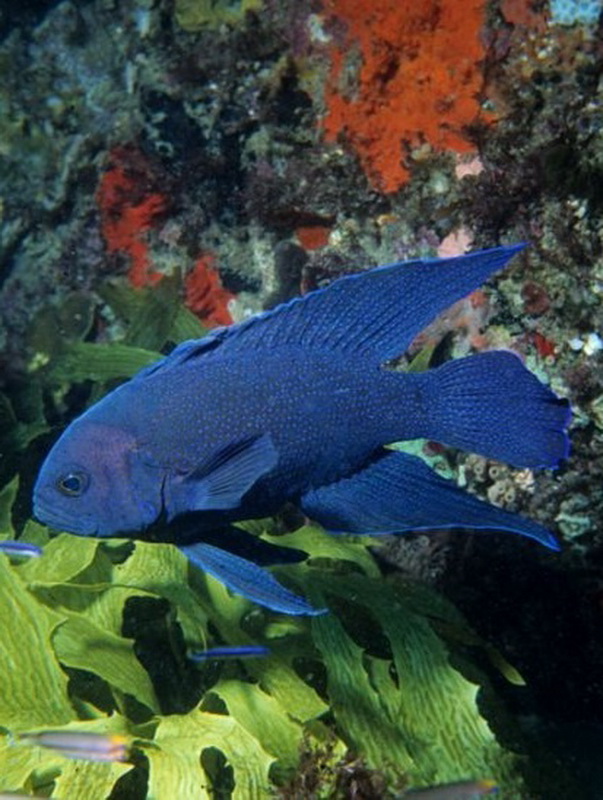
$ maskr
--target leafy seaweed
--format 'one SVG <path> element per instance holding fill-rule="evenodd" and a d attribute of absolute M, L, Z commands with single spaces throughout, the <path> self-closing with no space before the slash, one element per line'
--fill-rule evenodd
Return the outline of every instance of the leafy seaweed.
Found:
<path fill-rule="evenodd" d="M 279 537 L 279 543 L 297 547 L 302 540 L 310 555 L 310 563 L 281 569 L 316 602 L 327 603 L 334 612 L 311 621 L 289 620 L 252 607 L 245 599 L 232 595 L 213 578 L 190 570 L 183 556 L 172 546 L 138 542 L 130 547 L 62 534 L 48 542 L 41 558 L 17 565 L 0 554 L 0 620 L 4 634 L 1 655 L 4 684 L 0 699 L 0 722 L 6 734 L 0 748 L 1 789 L 25 791 L 48 781 L 54 798 L 107 797 L 129 769 L 135 769 L 147 775 L 135 800 L 183 797 L 265 798 L 278 790 L 282 797 L 294 797 L 303 752 L 322 753 L 327 764 L 313 796 L 337 797 L 342 773 L 351 769 L 347 751 L 391 787 L 449 781 L 469 776 L 492 775 L 502 783 L 502 797 L 521 797 L 514 756 L 501 749 L 475 702 L 478 689 L 450 665 L 447 648 L 434 622 L 465 623 L 442 598 L 408 584 L 385 584 L 360 538 L 330 537 L 313 526 Z M 167 679 L 145 669 L 139 640 L 124 636 L 133 598 L 160 598 L 172 609 L 165 644 L 183 671 L 192 670 L 200 679 L 189 683 L 189 712 L 179 713 L 159 706 L 154 681 Z M 74 728 L 126 734 L 132 741 L 132 764 L 101 764 L 71 761 L 60 754 L 17 741 L 20 734 L 31 730 Z M 268 658 L 197 666 L 187 661 L 185 648 L 197 649 L 214 640 L 236 645 L 260 640 L 272 650 Z M 384 652 L 374 652 L 358 623 L 366 615 Z M 24 537 L 45 539 L 43 527 L 30 523 Z"/>

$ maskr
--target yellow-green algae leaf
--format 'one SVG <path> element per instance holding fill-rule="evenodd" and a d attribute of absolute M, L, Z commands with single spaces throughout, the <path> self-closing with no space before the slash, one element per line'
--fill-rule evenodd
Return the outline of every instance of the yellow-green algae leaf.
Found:
<path fill-rule="evenodd" d="M 222 637 L 227 641 L 235 641 L 242 635 L 241 623 L 245 615 L 253 608 L 253 604 L 242 595 L 231 591 L 220 581 L 209 574 L 191 566 L 193 585 L 197 588 L 199 595 L 205 599 L 205 607 L 209 618 L 218 628 Z"/>
<path fill-rule="evenodd" d="M 32 519 L 29 519 L 26 523 L 23 529 L 21 537 L 22 540 L 39 545 L 41 547 L 45 547 L 50 540 L 48 528 Z M 30 562 L 23 562 L 24 566 Z"/>
<path fill-rule="evenodd" d="M 182 286 L 182 277 L 179 271 L 171 275 L 165 275 L 157 285 L 140 289 L 135 289 L 123 282 L 110 280 L 98 287 L 98 292 L 118 317 L 126 323 L 125 334 L 122 342 L 126 345 L 153 351 L 161 350 L 167 342 L 178 343 L 186 339 L 200 338 L 206 331 L 196 316 L 181 304 Z"/>
<path fill-rule="evenodd" d="M 260 9 L 262 5 L 262 0 L 217 0 L 175 0 L 175 15 L 178 23 L 186 32 L 195 32 L 204 27 L 217 27 L 224 23 L 236 24 L 242 22 L 247 11 Z"/>
<path fill-rule="evenodd" d="M 433 341 L 435 342 L 428 343 L 419 350 L 408 365 L 406 372 L 417 373 L 426 371 L 429 367 L 432 357 L 439 342 Z"/>
<path fill-rule="evenodd" d="M 102 800 L 108 796 L 117 780 L 133 767 L 130 765 L 117 762 L 103 763 L 88 762 L 80 760 L 65 760 L 62 765 L 60 774 L 56 779 L 52 796 L 53 800 L 96 800 Z"/>
<path fill-rule="evenodd" d="M 175 316 L 171 332 L 171 336 L 175 342 L 181 342 L 190 339 L 202 338 L 209 331 L 201 323 L 198 317 L 185 306 L 180 305 Z"/>
<path fill-rule="evenodd" d="M 272 536 L 265 534 L 262 538 L 275 545 L 300 549 L 309 553 L 311 559 L 325 558 L 349 561 L 355 564 L 366 574 L 376 577 L 380 575 L 379 569 L 372 555 L 368 552 L 367 548 L 376 544 L 375 538 L 343 535 L 333 535 L 315 526 L 305 526 L 293 532 L 279 536 Z"/>
<path fill-rule="evenodd" d="M 365 606 L 375 618 L 375 622 L 388 637 L 399 682 L 399 688 L 392 679 L 387 680 L 383 666 L 375 659 L 365 659 L 373 687 L 377 688 L 381 711 L 380 718 L 372 708 L 373 728 L 369 724 L 359 745 L 360 751 L 378 755 L 375 745 L 375 720 L 385 727 L 394 725 L 402 736 L 411 760 L 402 764 L 413 780 L 419 783 L 444 783 L 461 779 L 467 775 L 493 775 L 500 784 L 516 782 L 514 775 L 515 757 L 501 748 L 477 707 L 476 698 L 478 687 L 464 678 L 449 662 L 447 649 L 424 615 L 413 612 L 412 602 L 407 602 L 404 588 L 397 590 L 383 581 L 375 581 L 356 574 L 342 579 L 335 576 L 312 576 L 313 586 L 320 585 L 323 592 L 334 594 L 351 602 Z M 313 620 L 313 628 L 317 628 L 318 641 L 329 670 L 329 691 L 335 714 L 343 730 L 349 733 L 360 728 L 350 714 L 350 707 L 356 700 L 356 682 L 360 680 L 360 664 L 356 661 L 354 687 L 350 688 L 347 671 L 340 663 L 343 657 L 349 661 L 357 646 L 341 628 L 337 641 L 333 636 L 326 640 L 324 629 L 340 626 L 337 620 L 320 617 Z M 443 607 L 440 598 L 434 594 L 434 609 Z M 340 706 L 331 690 L 332 685 L 340 694 Z M 331 676 L 332 668 L 337 670 L 339 684 Z M 368 696 L 363 687 L 362 700 Z M 378 759 L 374 764 L 383 768 Z"/>
<path fill-rule="evenodd" d="M 424 774 L 428 760 L 435 770 L 433 778 L 438 781 L 450 781 L 468 774 L 478 774 L 484 770 L 484 754 L 495 742 L 494 735 L 477 709 L 476 698 L 478 688 L 450 666 L 447 648 L 424 616 L 412 613 L 405 604 L 403 594 L 398 595 L 383 581 L 378 588 L 351 576 L 349 582 L 337 581 L 330 584 L 329 590 L 368 607 L 388 637 L 392 650 L 394 663 L 400 680 L 400 691 L 397 715 L 412 744 L 413 756 Z"/>
<path fill-rule="evenodd" d="M 371 684 L 376 691 L 385 712 L 390 718 L 395 720 L 400 711 L 401 697 L 392 674 L 391 663 L 390 659 L 384 659 L 373 657 L 365 653 L 363 658 L 365 667 Z M 410 751 L 411 744 L 410 739 L 407 743 L 407 747 Z"/>
<path fill-rule="evenodd" d="M 285 767 L 297 764 L 302 736 L 302 727 L 294 723 L 275 699 L 263 691 L 258 685 L 238 680 L 223 680 L 211 688 L 211 692 L 219 696 L 225 703 L 230 714 L 262 745 L 263 749 L 280 760 Z"/>
<path fill-rule="evenodd" d="M 313 618 L 312 625 L 314 640 L 322 655 L 328 672 L 328 692 L 331 710 L 335 716 L 342 736 L 354 750 L 363 756 L 370 767 L 386 769 L 393 767 L 396 774 L 409 771 L 414 766 L 406 745 L 404 733 L 397 724 L 386 716 L 380 699 L 370 682 L 363 663 L 363 651 L 346 633 L 338 619 L 332 613 Z"/>
<path fill-rule="evenodd" d="M 0 490 L 0 533 L 7 538 L 13 538 L 14 534 L 14 530 L 12 524 L 11 510 L 19 488 L 19 477 L 17 474 L 13 479 Z"/>
<path fill-rule="evenodd" d="M 328 710 L 328 706 L 319 696 L 314 689 L 302 680 L 290 665 L 279 659 L 270 658 L 266 660 L 253 659 L 246 662 L 247 672 L 258 680 L 263 690 L 274 698 L 277 702 L 295 721 L 306 722 L 316 718 Z M 223 584 L 211 576 L 205 574 L 203 584 L 211 602 L 206 608 L 211 621 L 225 642 L 234 644 L 251 643 L 240 624 L 245 611 L 253 606 L 248 600 L 230 592 Z"/>
<path fill-rule="evenodd" d="M 23 790 L 33 772 L 39 770 L 41 766 L 55 767 L 55 775 L 59 768 L 60 758 L 54 753 L 41 754 L 39 748 L 26 747 L 3 736 L 3 740 L 0 746 L 0 788 L 4 791 L 18 791 Z"/>
<path fill-rule="evenodd" d="M 171 545 L 142 542 L 138 541 L 132 554 L 124 563 L 114 567 L 114 580 L 116 584 L 133 588 L 138 588 L 169 600 L 176 612 L 177 619 L 183 630 L 185 638 L 189 643 L 197 644 L 204 641 L 207 618 L 205 611 L 198 598 L 188 583 L 189 568 L 187 559 L 177 548 Z"/>
<path fill-rule="evenodd" d="M 157 747 L 151 747 L 145 750 L 150 766 L 147 800 L 167 800 L 171 798 L 195 798 L 199 800 L 209 800 L 214 797 L 200 761 L 202 750 L 214 748 L 222 752 L 234 772 L 235 786 L 231 800 L 263 800 L 270 795 L 268 772 L 275 758 L 265 752 L 257 740 L 233 717 L 195 710 L 185 715 L 173 715 L 161 718 L 153 741 Z"/>
<path fill-rule="evenodd" d="M 102 383 L 113 379 L 130 377 L 144 367 L 155 362 L 163 356 L 159 353 L 118 343 L 99 343 L 77 342 L 66 347 L 64 351 L 49 368 L 49 376 L 51 380 L 63 383 L 73 383 L 90 380 Z"/>
<path fill-rule="evenodd" d="M 122 632 L 124 608 L 126 603 L 131 597 L 157 596 L 138 588 L 124 587 L 104 584 L 104 586 L 81 587 L 83 589 L 98 590 L 93 602 L 87 607 L 84 613 L 86 618 L 104 631 L 120 636 Z"/>
<path fill-rule="evenodd" d="M 516 668 L 508 662 L 498 650 L 480 637 L 471 629 L 461 613 L 444 597 L 436 593 L 429 587 L 413 580 L 397 580 L 397 591 L 404 593 L 405 603 L 416 613 L 428 619 L 440 637 L 445 641 L 459 642 L 470 646 L 482 648 L 492 664 L 510 683 L 520 686 L 525 686 L 525 681 Z"/>
<path fill-rule="evenodd" d="M 132 641 L 102 629 L 81 615 L 73 615 L 60 625 L 54 634 L 53 643 L 57 656 L 66 666 L 86 670 L 97 675 L 119 690 L 132 696 L 154 711 L 159 711 L 158 702 L 148 675 L 134 654 Z"/>
<path fill-rule="evenodd" d="M 44 547 L 43 555 L 39 558 L 30 560 L 21 567 L 19 575 L 30 584 L 49 585 L 65 583 L 74 579 L 92 564 L 99 544 L 99 540 L 82 537 L 77 537 L 64 533 L 49 541 Z"/>
<path fill-rule="evenodd" d="M 21 731 L 40 725 L 61 725 L 73 718 L 74 713 L 67 694 L 67 679 L 54 655 L 51 645 L 51 638 L 57 627 L 64 621 L 64 617 L 40 604 L 27 590 L 3 554 L 0 558 L 0 629 L 2 633 L 2 641 L 0 645 L 0 674 L 2 678 L 2 690 L 0 694 L 0 725 L 14 732 Z"/>
<path fill-rule="evenodd" d="M 301 722 L 307 722 L 316 718 L 330 708 L 319 696 L 313 688 L 306 684 L 290 666 L 280 661 L 273 660 L 263 665 L 249 664 L 246 669 L 258 679 L 263 689 L 269 693 L 292 718 Z"/>
<path fill-rule="evenodd" d="M 181 277 L 177 275 L 165 276 L 155 287 L 143 289 L 142 294 L 145 300 L 137 306 L 136 311 L 129 316 L 127 329 L 124 339 L 124 344 L 150 351 L 157 351 L 165 344 L 169 336 L 180 304 L 179 299 L 182 284 Z"/>
<path fill-rule="evenodd" d="M 42 564 L 28 564 L 19 572 L 30 579 L 29 586 L 46 605 L 72 612 L 79 612 L 102 629 L 119 635 L 122 627 L 124 604 L 132 597 L 157 595 L 136 586 L 128 587 L 113 583 L 115 568 L 99 541 L 65 535 L 58 536 L 45 551 L 43 558 L 36 560 Z M 44 559 L 52 559 L 44 570 Z"/>
<path fill-rule="evenodd" d="M 61 753 L 26 741 L 18 741 L 0 749 L 0 775 L 2 775 L 2 788 L 16 790 L 46 782 L 57 781 L 52 796 L 58 800 L 96 800 L 107 797 L 116 781 L 124 774 L 131 769 L 131 765 L 117 762 L 109 763 L 95 763 L 82 759 L 71 760 Z M 50 730 L 95 732 L 105 734 L 127 733 L 127 721 L 117 713 L 110 717 L 85 721 L 74 721 L 64 726 L 38 726 L 30 733 Z"/>

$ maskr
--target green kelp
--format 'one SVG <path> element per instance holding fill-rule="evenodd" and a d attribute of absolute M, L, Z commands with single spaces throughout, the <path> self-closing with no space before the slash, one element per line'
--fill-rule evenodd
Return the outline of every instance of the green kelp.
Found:
<path fill-rule="evenodd" d="M 26 563 L 12 563 L 0 554 L 0 610 L 4 688 L 0 696 L 0 721 L 4 735 L 0 747 L 0 790 L 41 791 L 56 798 L 119 798 L 157 800 L 175 796 L 243 800 L 273 796 L 294 797 L 300 769 L 308 771 L 308 752 L 325 761 L 314 789 L 315 798 L 341 798 L 342 774 L 351 769 L 352 756 L 368 773 L 380 774 L 385 798 L 401 787 L 451 781 L 478 774 L 492 775 L 501 785 L 501 798 L 523 797 L 516 759 L 499 745 L 475 703 L 478 689 L 449 664 L 447 648 L 433 623 L 464 626 L 461 616 L 441 598 L 411 584 L 390 585 L 381 578 L 365 542 L 358 537 L 332 537 L 311 526 L 277 537 L 282 546 L 305 546 L 310 562 L 281 569 L 282 576 L 333 610 L 331 614 L 308 621 L 271 614 L 228 592 L 221 583 L 188 567 L 185 557 L 170 545 L 78 539 L 62 534 L 49 540 L 45 528 L 29 521 L 21 537 L 44 545 L 44 555 Z M 132 754 L 130 763 L 97 763 L 75 759 L 18 740 L 21 733 L 49 730 L 89 731 L 128 737 Z M 215 641 L 229 644 L 262 643 L 271 647 L 267 658 L 193 665 L 186 652 Z M 147 653 L 140 629 L 146 622 L 137 601 L 163 602 L 168 609 L 161 647 Z M 151 659 L 163 661 L 159 671 L 147 667 Z M 269 525 L 255 522 L 248 527 L 257 533 Z"/>
<path fill-rule="evenodd" d="M 234 3 L 230 0 L 219 0 L 213 2 L 209 0 L 175 0 L 175 16 L 179 25 L 187 32 L 195 32 L 205 27 L 216 28 L 225 23 L 233 25 L 243 23 L 247 11 L 258 11 L 262 5 L 262 0 L 238 0 Z"/>
<path fill-rule="evenodd" d="M 103 315 L 111 319 L 110 341 L 104 342 L 88 342 L 93 327 L 94 309 L 86 307 L 87 325 L 78 320 L 85 314 L 66 313 L 76 301 L 81 302 L 79 293 L 74 293 L 66 298 L 64 305 L 58 308 L 50 306 L 40 312 L 32 322 L 29 338 L 29 345 L 33 355 L 30 362 L 30 372 L 43 387 L 67 385 L 88 380 L 103 384 L 114 379 L 128 378 L 160 357 L 162 349 L 186 339 L 202 336 L 205 330 L 194 315 L 180 303 L 182 280 L 180 274 L 164 278 L 156 287 L 137 290 L 115 281 L 107 281 L 99 287 L 98 294 L 104 303 Z M 72 317 L 77 321 L 72 324 L 66 324 Z"/>

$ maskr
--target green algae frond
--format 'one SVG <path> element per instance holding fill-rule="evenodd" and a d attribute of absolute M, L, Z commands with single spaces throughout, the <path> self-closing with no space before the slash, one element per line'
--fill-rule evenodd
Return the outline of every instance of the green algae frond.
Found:
<path fill-rule="evenodd" d="M 283 798 L 297 778 L 302 751 L 322 752 L 328 742 L 329 759 L 315 797 L 333 797 L 346 752 L 352 753 L 392 787 L 452 781 L 471 775 L 493 775 L 503 787 L 501 797 L 520 797 L 521 784 L 515 773 L 516 758 L 499 745 L 475 703 L 478 688 L 450 665 L 447 648 L 433 621 L 463 628 L 466 624 L 443 599 L 422 588 L 384 583 L 368 551 L 358 538 L 331 537 L 313 526 L 277 538 L 282 545 L 302 546 L 310 553 L 309 563 L 281 569 L 284 577 L 332 611 L 311 621 L 285 618 L 256 608 L 212 578 L 190 569 L 183 555 L 171 545 L 78 538 L 63 534 L 50 539 L 44 527 L 29 521 L 22 538 L 44 545 L 41 558 L 15 564 L 0 554 L 0 620 L 3 630 L 2 669 L 0 765 L 1 790 L 28 791 L 49 785 L 54 798 L 116 797 L 127 779 L 129 800 L 157 800 L 169 796 L 243 799 L 268 797 L 279 789 Z M 99 731 L 127 736 L 131 744 L 132 762 L 101 764 L 67 759 L 63 755 L 17 741 L 20 733 L 51 728 Z M 268 658 L 195 666 L 185 655 L 213 640 L 234 644 L 261 642 L 271 648 Z M 146 638 L 158 620 L 143 609 L 146 603 L 162 604 L 160 631 L 151 649 Z"/>
<path fill-rule="evenodd" d="M 259 10 L 262 5 L 262 0 L 219 0 L 215 3 L 210 0 L 175 0 L 175 16 L 179 25 L 187 32 L 195 32 L 205 27 L 216 28 L 223 24 L 237 25 L 243 22 L 247 12 Z"/>

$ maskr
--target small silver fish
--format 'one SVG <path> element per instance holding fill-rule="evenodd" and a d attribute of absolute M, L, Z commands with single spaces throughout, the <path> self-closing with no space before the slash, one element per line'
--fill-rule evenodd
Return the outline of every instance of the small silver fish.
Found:
<path fill-rule="evenodd" d="M 0 800 L 30 800 L 35 799 L 33 795 L 19 793 L 7 792 L 0 792 Z M 45 800 L 54 800 L 50 797 Z"/>
<path fill-rule="evenodd" d="M 127 738 L 121 735 L 113 734 L 104 734 L 85 731 L 48 730 L 44 731 L 22 734 L 19 740 L 26 743 L 55 750 L 68 758 L 102 762 L 125 761 L 129 758 L 129 742 Z"/>
<path fill-rule="evenodd" d="M 190 659 L 194 661 L 203 661 L 215 659 L 260 657 L 269 655 L 271 650 L 267 647 L 259 645 L 242 645 L 240 646 L 223 646 L 212 648 L 202 651 L 194 652 L 189 655 Z"/>
<path fill-rule="evenodd" d="M 43 552 L 42 548 L 34 544 L 15 540 L 8 539 L 6 540 L 0 541 L 0 552 L 3 552 L 10 557 L 15 557 L 36 558 L 41 556 Z"/>
<path fill-rule="evenodd" d="M 0 800 L 31 800 L 35 800 L 36 796 L 22 793 L 18 792 L 0 792 Z M 52 796 L 45 799 L 48 800 L 53 800 Z"/>
<path fill-rule="evenodd" d="M 490 779 L 483 779 L 474 781 L 470 780 L 466 781 L 462 781 L 419 789 L 410 791 L 404 794 L 402 798 L 408 798 L 408 800 L 475 800 L 483 796 L 493 794 L 498 791 L 498 787 L 494 781 Z"/>

